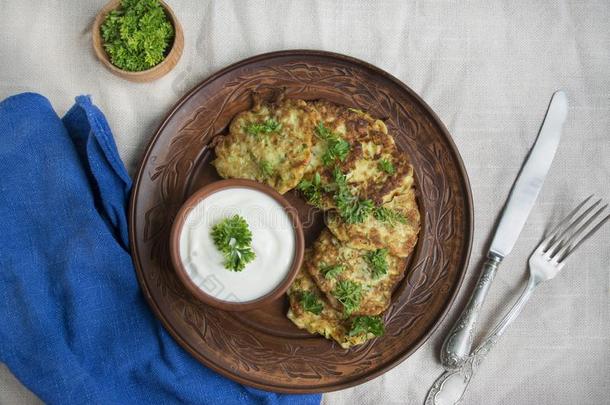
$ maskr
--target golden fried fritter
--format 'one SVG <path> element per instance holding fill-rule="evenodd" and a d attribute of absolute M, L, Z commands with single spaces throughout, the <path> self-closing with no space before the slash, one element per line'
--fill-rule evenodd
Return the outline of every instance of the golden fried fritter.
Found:
<path fill-rule="evenodd" d="M 282 194 L 295 187 L 302 178 L 311 156 L 313 129 L 317 119 L 317 114 L 304 100 L 288 100 L 277 103 L 256 104 L 253 109 L 238 114 L 231 123 L 229 133 L 221 138 L 215 149 L 216 158 L 212 163 L 223 178 L 239 178 L 255 180 L 270 185 Z"/>
<path fill-rule="evenodd" d="M 376 335 L 368 331 L 359 332 L 353 328 L 354 318 L 347 318 L 340 312 L 328 304 L 324 296 L 307 273 L 302 268 L 288 291 L 290 306 L 287 316 L 296 326 L 313 334 L 319 334 L 328 339 L 333 339 L 346 349 L 373 339 Z"/>
<path fill-rule="evenodd" d="M 420 216 L 416 201 L 414 188 L 410 187 L 405 193 L 396 196 L 390 201 L 373 209 L 371 214 L 362 223 L 347 223 L 335 212 L 329 213 L 326 218 L 327 226 L 336 237 L 352 248 L 373 250 L 372 249 L 387 248 L 390 254 L 400 257 L 407 257 L 413 250 L 417 242 L 420 226 Z"/>
<path fill-rule="evenodd" d="M 316 126 L 312 140 L 312 157 L 305 171 L 304 179 L 311 182 L 317 174 L 323 187 L 335 182 L 335 169 L 344 175 L 349 190 L 352 195 L 363 200 L 370 200 L 376 204 L 381 204 L 392 199 L 394 195 L 401 193 L 407 187 L 412 171 L 407 159 L 397 151 L 393 137 L 389 135 L 384 123 L 361 111 L 341 106 L 325 101 L 318 101 L 311 104 L 319 114 L 320 120 Z M 318 205 L 324 209 L 337 208 L 337 202 L 333 197 L 333 193 L 328 191 L 322 194 Z"/>
<path fill-rule="evenodd" d="M 303 266 L 312 277 L 320 289 L 326 296 L 330 304 L 348 315 L 377 315 L 383 312 L 389 306 L 393 290 L 397 283 L 403 278 L 405 269 L 405 260 L 390 254 L 385 249 L 373 250 L 364 250 L 351 248 L 345 243 L 334 237 L 330 231 L 324 229 L 313 246 L 311 256 L 304 262 Z"/>

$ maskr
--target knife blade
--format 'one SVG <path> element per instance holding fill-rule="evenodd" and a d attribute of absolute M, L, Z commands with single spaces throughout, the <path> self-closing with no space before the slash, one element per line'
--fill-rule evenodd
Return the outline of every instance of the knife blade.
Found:
<path fill-rule="evenodd" d="M 558 90 L 552 97 L 545 118 L 534 145 L 513 186 L 505 206 L 490 247 L 491 252 L 502 257 L 508 255 L 514 246 L 542 187 L 545 178 L 549 170 L 559 143 L 561 135 L 561 131 L 567 116 L 568 105 L 566 93 Z"/>
<path fill-rule="evenodd" d="M 513 186 L 505 205 L 480 276 L 473 292 L 465 308 L 445 339 L 441 352 L 441 362 L 446 369 L 455 370 L 462 366 L 470 353 L 474 331 L 479 312 L 499 266 L 504 257 L 512 250 L 542 187 L 545 178 L 549 170 L 560 140 L 562 129 L 567 116 L 568 106 L 567 95 L 562 91 L 558 91 L 553 94 L 542 125 L 536 140 Z"/>

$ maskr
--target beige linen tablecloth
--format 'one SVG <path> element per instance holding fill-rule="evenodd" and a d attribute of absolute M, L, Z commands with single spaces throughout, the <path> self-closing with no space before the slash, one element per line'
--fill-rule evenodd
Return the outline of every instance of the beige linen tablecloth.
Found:
<path fill-rule="evenodd" d="M 550 223 L 558 220 L 590 192 L 610 198 L 610 1 L 587 1 L 257 1 L 206 1 L 168 0 L 184 27 L 186 41 L 183 59 L 169 75 L 151 84 L 134 84 L 113 76 L 96 60 L 92 52 L 89 25 L 105 0 L 18 1 L 0 0 L 0 99 L 22 91 L 37 91 L 47 96 L 62 115 L 78 94 L 89 93 L 106 114 L 127 167 L 133 175 L 146 145 L 169 108 L 192 86 L 224 66 L 255 54 L 284 49 L 305 48 L 328 50 L 360 58 L 390 72 L 420 94 L 446 124 L 461 153 L 471 181 L 475 211 L 475 227 L 472 262 L 460 296 L 442 326 L 412 357 L 386 374 L 359 387 L 325 395 L 324 404 L 421 404 L 430 385 L 441 371 L 438 356 L 440 344 L 478 275 L 477 265 L 487 245 L 494 222 L 522 162 L 534 140 L 553 90 L 565 88 L 570 98 L 569 116 L 555 161 L 537 203 L 512 254 L 503 263 L 489 296 L 481 327 L 488 330 L 514 298 L 524 281 L 527 257 Z M 610 401 L 610 225 L 585 246 L 557 279 L 541 287 L 481 368 L 466 397 L 465 404 L 601 404 Z M 0 404 L 37 404 L 37 398 L 20 385 L 5 367 L 0 367 Z"/>

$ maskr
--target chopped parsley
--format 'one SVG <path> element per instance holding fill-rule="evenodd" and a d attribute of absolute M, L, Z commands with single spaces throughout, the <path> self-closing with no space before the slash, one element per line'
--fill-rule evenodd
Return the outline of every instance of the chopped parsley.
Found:
<path fill-rule="evenodd" d="M 333 174 L 334 183 L 333 186 L 335 193 L 333 197 L 338 210 L 339 214 L 345 222 L 350 224 L 363 222 L 371 213 L 373 211 L 374 205 L 372 201 L 368 199 L 361 199 L 353 195 L 347 185 L 346 175 L 342 173 L 339 168 L 335 167 Z"/>
<path fill-rule="evenodd" d="M 370 333 L 376 336 L 383 336 L 385 332 L 385 329 L 383 321 L 380 316 L 356 316 L 352 321 L 351 327 L 349 332 L 349 336 L 356 336 Z"/>
<path fill-rule="evenodd" d="M 335 288 L 332 292 L 332 295 L 343 305 L 345 314 L 349 315 L 357 309 L 359 308 L 362 297 L 362 284 L 349 280 L 338 281 Z"/>
<path fill-rule="evenodd" d="M 337 136 L 335 134 L 329 129 L 325 127 L 324 123 L 321 120 L 316 127 L 315 130 L 315 135 L 319 138 L 327 141 Z"/>
<path fill-rule="evenodd" d="M 223 255 L 225 260 L 224 265 L 226 269 L 233 271 L 242 271 L 247 263 L 251 262 L 255 257 L 255 253 L 251 248 L 252 234 L 245 219 L 237 214 L 229 218 L 226 218 L 212 227 L 211 235 L 216 246 Z"/>
<path fill-rule="evenodd" d="M 340 215 L 348 224 L 357 223 L 362 223 L 370 214 L 374 207 L 373 202 L 367 199 L 365 200 L 360 199 L 352 195 L 340 194 L 335 196 L 335 200 Z"/>
<path fill-rule="evenodd" d="M 262 123 L 250 123 L 244 126 L 246 133 L 252 136 L 257 137 L 261 134 L 268 134 L 277 131 L 281 129 L 281 124 L 276 120 L 272 118 L 268 118 Z"/>
<path fill-rule="evenodd" d="M 334 183 L 333 185 L 337 192 L 344 192 L 348 191 L 347 179 L 345 174 L 343 174 L 339 168 L 335 167 L 333 171 L 333 179 Z"/>
<path fill-rule="evenodd" d="M 389 160 L 385 159 L 380 159 L 378 163 L 378 166 L 379 170 L 383 171 L 389 174 L 394 174 L 396 170 L 394 166 Z"/>
<path fill-rule="evenodd" d="M 304 310 L 313 314 L 318 315 L 322 312 L 323 308 L 323 304 L 317 297 L 315 294 L 309 291 L 302 291 L 300 298 L 300 303 Z"/>
<path fill-rule="evenodd" d="M 339 138 L 328 141 L 328 147 L 325 153 L 322 157 L 322 161 L 325 166 L 328 166 L 333 163 L 337 160 L 344 161 L 350 149 L 350 146 L 348 142 Z"/>
<path fill-rule="evenodd" d="M 271 176 L 273 172 L 273 166 L 269 161 L 265 160 L 261 160 L 258 164 L 260 172 L 264 178 L 267 178 Z"/>
<path fill-rule="evenodd" d="M 149 69 L 158 64 L 165 59 L 166 55 L 174 36 L 174 28 L 168 18 L 159 0 L 122 0 L 119 8 L 109 12 L 100 28 L 100 33 L 103 40 L 104 49 L 108 55 L 112 64 L 125 71 L 141 71 Z"/>
<path fill-rule="evenodd" d="M 321 264 L 320 269 L 321 273 L 323 274 L 326 279 L 332 279 L 336 278 L 339 274 L 345 270 L 345 266 L 340 264 L 333 265 L 329 265 Z"/>
<path fill-rule="evenodd" d="M 321 207 L 322 188 L 321 181 L 321 177 L 319 173 L 316 173 L 311 181 L 310 180 L 302 179 L 297 186 L 297 189 L 302 192 L 305 197 L 307 202 L 317 207 Z"/>
<path fill-rule="evenodd" d="M 405 224 L 407 221 L 406 217 L 403 214 L 396 210 L 383 207 L 376 207 L 373 212 L 375 218 L 380 221 L 388 223 L 392 226 L 398 222 L 399 223 Z"/>
<path fill-rule="evenodd" d="M 333 171 L 333 180 L 328 184 L 323 185 L 319 173 L 315 174 L 312 180 L 308 180 L 304 179 L 299 182 L 297 189 L 302 192 L 309 203 L 320 208 L 323 191 L 332 194 L 340 216 L 348 223 L 362 223 L 374 209 L 373 201 L 360 199 L 352 194 L 348 187 L 346 177 L 337 166 Z"/>
<path fill-rule="evenodd" d="M 384 275 L 388 273 L 388 265 L 387 260 L 388 250 L 384 248 L 371 251 L 364 256 L 372 275 L 375 279 L 379 278 Z"/>
<path fill-rule="evenodd" d="M 350 146 L 348 142 L 332 131 L 325 127 L 322 121 L 320 121 L 315 129 L 315 133 L 317 137 L 327 142 L 327 148 L 321 159 L 324 166 L 329 166 L 338 160 L 343 162 L 350 150 Z"/>

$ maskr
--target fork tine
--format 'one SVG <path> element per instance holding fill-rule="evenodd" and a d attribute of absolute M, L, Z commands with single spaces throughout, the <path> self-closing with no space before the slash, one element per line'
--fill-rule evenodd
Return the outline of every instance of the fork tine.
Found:
<path fill-rule="evenodd" d="M 572 253 L 585 241 L 601 228 L 610 218 L 610 213 L 601 220 L 590 230 L 575 244 L 571 248 L 571 244 L 568 245 L 565 251 L 558 260 L 558 263 L 562 263 Z M 599 212 L 602 210 L 598 211 Z"/>
<path fill-rule="evenodd" d="M 591 194 L 574 209 L 556 226 L 549 232 L 547 237 L 546 237 L 541 244 L 544 244 L 545 247 L 543 251 L 546 253 L 549 249 L 556 241 L 556 237 L 563 229 L 564 225 L 568 224 L 568 223 L 576 214 L 595 194 Z"/>
<path fill-rule="evenodd" d="M 563 247 L 563 243 L 564 237 L 577 227 L 582 221 L 602 200 L 598 200 L 588 207 L 586 203 L 591 199 L 589 197 L 575 208 L 561 223 L 560 226 L 557 226 L 557 231 L 552 236 L 550 241 L 548 242 L 543 251 L 545 253 L 549 253 L 549 256 L 555 256 L 559 250 Z M 585 210 L 581 213 L 581 209 Z"/>
<path fill-rule="evenodd" d="M 599 199 L 583 212 L 575 219 L 565 228 L 559 234 L 556 238 L 559 242 L 559 246 L 563 245 L 562 241 L 565 241 L 567 236 L 569 236 L 570 232 L 584 220 L 594 208 L 596 208 L 603 200 Z M 556 249 L 553 254 L 556 253 Z"/>
<path fill-rule="evenodd" d="M 582 225 L 579 225 L 581 221 L 585 219 L 591 210 L 599 204 L 602 200 L 600 199 L 598 202 L 588 209 L 574 221 L 572 225 L 562 233 L 556 246 L 550 254 L 550 258 L 557 257 L 559 253 L 566 250 L 576 239 L 606 208 L 608 204 L 603 206 L 592 214 Z"/>

